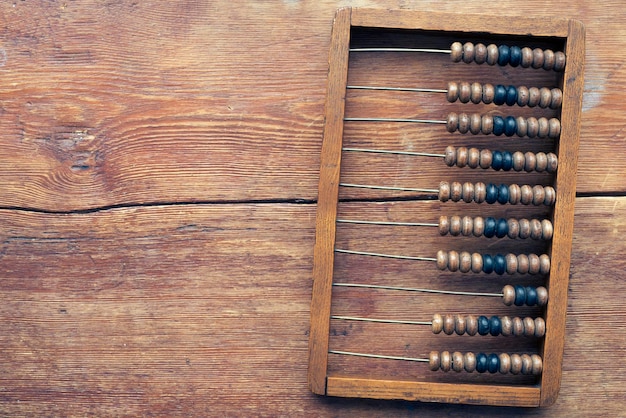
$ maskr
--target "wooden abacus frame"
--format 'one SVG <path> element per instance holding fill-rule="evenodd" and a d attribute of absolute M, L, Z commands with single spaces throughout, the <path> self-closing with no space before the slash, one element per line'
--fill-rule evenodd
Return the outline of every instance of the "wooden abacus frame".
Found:
<path fill-rule="evenodd" d="M 330 47 L 328 85 L 321 162 L 314 256 L 308 378 L 310 389 L 317 394 L 332 396 L 414 400 L 424 401 L 533 407 L 550 405 L 555 401 L 560 387 L 565 329 L 570 258 L 573 226 L 577 160 L 583 85 L 584 26 L 576 20 L 515 18 L 511 20 L 474 15 L 456 15 L 400 10 L 381 10 L 344 8 L 337 11 L 334 23 Z M 563 127 L 555 151 L 560 159 L 554 185 L 557 195 L 552 215 L 554 233 L 549 252 L 552 267 L 545 284 L 551 297 L 545 311 L 546 333 L 540 352 L 543 358 L 543 371 L 536 385 L 518 386 L 497 384 L 445 383 L 346 376 L 328 371 L 329 337 L 338 197 L 341 163 L 345 104 L 351 32 L 353 28 L 376 28 L 425 31 L 431 31 L 461 38 L 465 35 L 476 37 L 513 36 L 542 39 L 556 39 L 564 43 L 567 62 L 562 79 L 563 100 L 560 118 Z"/>

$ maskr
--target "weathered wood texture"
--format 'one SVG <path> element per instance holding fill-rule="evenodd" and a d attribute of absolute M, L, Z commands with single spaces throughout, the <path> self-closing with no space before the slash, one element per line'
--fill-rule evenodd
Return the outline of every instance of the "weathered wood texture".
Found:
<path fill-rule="evenodd" d="M 477 13 L 485 7 L 480 1 L 278 1 L 268 2 L 224 1 L 18 1 L 0 2 L 0 299 L 0 414 L 10 416 L 88 415 L 233 416 L 397 415 L 448 416 L 519 414 L 538 416 L 622 416 L 624 363 L 621 349 L 626 341 L 624 299 L 626 278 L 622 235 L 626 227 L 626 197 L 578 197 L 562 390 L 551 409 L 527 411 L 441 405 L 324 398 L 311 394 L 307 386 L 308 335 L 315 211 L 331 23 L 336 8 L 345 5 Z M 625 194 L 624 107 L 621 95 L 626 78 L 626 15 L 620 1 L 503 2 L 497 8 L 518 15 L 577 18 L 585 23 L 587 32 L 586 81 L 577 190 L 583 195 Z"/>

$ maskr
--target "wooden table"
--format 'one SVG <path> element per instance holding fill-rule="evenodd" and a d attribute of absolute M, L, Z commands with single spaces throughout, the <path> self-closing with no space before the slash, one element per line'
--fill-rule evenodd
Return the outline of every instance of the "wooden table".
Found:
<path fill-rule="evenodd" d="M 314 224 L 330 32 L 334 10 L 347 2 L 286 0 L 270 2 L 64 1 L 14 1 L 0 4 L 0 293 L 1 297 L 0 414 L 10 416 L 99 415 L 224 416 L 340 416 L 464 416 L 507 415 L 558 416 L 623 416 L 625 319 L 626 267 L 622 234 L 626 231 L 625 109 L 621 95 L 626 78 L 626 13 L 621 2 L 500 2 L 490 13 L 578 18 L 587 28 L 586 74 L 567 331 L 561 394 L 553 408 L 531 410 L 324 398 L 309 393 L 306 381 Z M 350 5 L 460 12 L 481 12 L 481 2 L 380 1 L 353 1 Z"/>

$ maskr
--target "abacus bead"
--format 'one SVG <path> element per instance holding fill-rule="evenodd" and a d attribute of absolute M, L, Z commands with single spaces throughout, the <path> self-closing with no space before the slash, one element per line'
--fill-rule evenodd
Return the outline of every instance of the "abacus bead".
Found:
<path fill-rule="evenodd" d="M 565 67 L 566 63 L 566 56 L 563 52 L 559 51 L 558 51 L 556 52 L 555 53 L 555 57 L 554 70 L 557 71 L 563 71 Z"/>
<path fill-rule="evenodd" d="M 458 83 L 454 82 L 449 82 L 448 85 L 446 95 L 446 99 L 451 103 L 455 102 L 459 97 L 459 87 Z"/>
<path fill-rule="evenodd" d="M 503 152 L 495 150 L 493 151 L 492 152 L 492 159 L 491 168 L 494 170 L 499 170 L 502 168 L 502 164 L 503 160 L 502 153 Z"/>
<path fill-rule="evenodd" d="M 523 320 L 524 326 L 524 336 L 525 336 L 529 337 L 534 336 L 535 330 L 535 323 L 533 318 L 529 317 L 525 317 Z"/>
<path fill-rule="evenodd" d="M 463 46 L 463 60 L 465 63 L 469 63 L 473 62 L 474 58 L 475 48 L 474 49 L 474 44 L 470 42 L 466 42 Z"/>
<path fill-rule="evenodd" d="M 530 253 L 532 254 L 528 254 L 529 264 L 529 268 L 528 273 L 531 274 L 535 274 L 539 273 L 540 269 L 540 260 L 538 255 Z"/>
<path fill-rule="evenodd" d="M 520 202 L 521 196 L 521 189 L 519 185 L 515 184 L 511 184 L 510 186 L 509 184 L 509 203 L 512 204 L 517 204 Z"/>
<path fill-rule="evenodd" d="M 440 367 L 442 371 L 447 372 L 451 369 L 451 356 L 449 352 L 448 351 L 444 351 L 440 353 L 440 360 L 441 364 Z"/>
<path fill-rule="evenodd" d="M 526 121 L 527 127 L 527 134 L 526 134 L 528 137 L 533 138 L 537 136 L 539 132 L 539 124 L 538 119 L 533 117 L 529 117 Z"/>
<path fill-rule="evenodd" d="M 520 228 L 519 236 L 521 239 L 525 239 L 529 237 L 530 237 L 530 229 L 531 229 L 529 220 L 524 218 L 522 218 L 518 220 Z"/>
<path fill-rule="evenodd" d="M 537 137 L 540 138 L 547 138 L 549 133 L 549 126 L 548 119 L 542 117 L 537 119 L 538 121 L 539 127 Z"/>
<path fill-rule="evenodd" d="M 486 217 L 485 220 L 484 236 L 488 238 L 492 238 L 495 234 L 496 226 L 496 222 L 495 218 L 491 217 Z"/>
<path fill-rule="evenodd" d="M 491 44 L 487 46 L 487 58 L 486 62 L 490 65 L 494 65 L 498 62 L 499 56 L 499 51 L 498 46 L 494 44 Z"/>
<path fill-rule="evenodd" d="M 497 136 L 501 136 L 504 132 L 505 126 L 504 118 L 500 116 L 493 116 L 493 129 L 492 133 Z"/>
<path fill-rule="evenodd" d="M 492 316 L 489 320 L 489 331 L 490 335 L 495 336 L 496 336 L 500 335 L 501 331 L 501 322 L 500 318 L 496 316 Z"/>
<path fill-rule="evenodd" d="M 467 335 L 472 336 L 476 335 L 478 331 L 478 321 L 475 315 L 467 315 L 465 319 L 466 321 L 466 331 Z"/>
<path fill-rule="evenodd" d="M 497 373 L 499 370 L 500 366 L 500 362 L 499 358 L 497 354 L 491 353 L 488 357 L 488 366 L 487 368 L 489 373 Z"/>
<path fill-rule="evenodd" d="M 517 130 L 516 122 L 515 117 L 511 116 L 507 116 L 504 120 L 504 134 L 509 137 L 515 135 Z"/>
<path fill-rule="evenodd" d="M 450 199 L 455 202 L 457 202 L 461 200 L 462 196 L 462 184 L 458 182 L 452 182 L 450 186 L 451 189 L 450 194 Z"/>
<path fill-rule="evenodd" d="M 520 65 L 522 56 L 521 52 L 521 48 L 517 46 L 511 46 L 510 49 L 510 54 L 509 63 L 512 67 L 516 67 Z"/>
<path fill-rule="evenodd" d="M 495 234 L 497 238 L 502 238 L 508 235 L 508 224 L 506 219 L 505 219 L 500 218 L 496 223 L 496 225 Z"/>
<path fill-rule="evenodd" d="M 538 338 L 541 338 L 545 336 L 545 333 L 546 327 L 544 318 L 538 317 L 534 320 L 535 331 L 534 336 Z"/>
<path fill-rule="evenodd" d="M 473 201 L 474 195 L 474 184 L 469 182 L 465 182 L 462 186 L 462 197 L 463 201 L 467 203 L 471 203 Z"/>
<path fill-rule="evenodd" d="M 547 206 L 550 206 L 554 204 L 556 199 L 556 192 L 553 187 L 549 186 L 545 186 L 544 188 L 545 196 L 543 204 Z"/>
<path fill-rule="evenodd" d="M 516 375 L 520 373 L 522 368 L 522 363 L 521 356 L 517 354 L 511 354 L 510 356 L 511 364 L 510 373 Z"/>
<path fill-rule="evenodd" d="M 488 334 L 490 330 L 490 324 L 489 319 L 485 316 L 480 316 L 477 318 L 478 324 L 478 334 L 483 336 Z"/>
<path fill-rule="evenodd" d="M 533 202 L 532 200 L 533 205 L 541 205 L 544 203 L 545 197 L 545 190 L 543 186 L 539 185 L 535 185 L 533 188 Z"/>
<path fill-rule="evenodd" d="M 458 252 L 454 251 L 449 251 L 448 254 L 448 270 L 454 272 L 458 270 L 459 268 L 459 263 L 460 261 Z"/>
<path fill-rule="evenodd" d="M 476 370 L 476 358 L 475 354 L 471 352 L 468 352 L 464 354 L 464 368 L 466 372 L 470 373 Z"/>
<path fill-rule="evenodd" d="M 473 114 L 471 115 L 470 116 L 470 124 L 469 129 L 472 134 L 476 135 L 480 133 L 481 133 L 482 123 L 482 118 L 480 114 Z"/>
<path fill-rule="evenodd" d="M 514 304 L 515 298 L 515 288 L 511 285 L 505 285 L 502 290 L 503 296 L 503 302 L 506 306 L 510 306 Z"/>
<path fill-rule="evenodd" d="M 494 272 L 499 275 L 503 275 L 506 270 L 506 264 L 505 257 L 501 254 L 497 254 L 493 256 L 494 264 Z"/>
<path fill-rule="evenodd" d="M 452 146 L 447 146 L 444 152 L 444 161 L 447 166 L 452 167 L 456 164 L 456 151 L 454 147 Z"/>
<path fill-rule="evenodd" d="M 464 317 L 460 315 L 455 315 L 455 331 L 457 335 L 462 335 L 465 333 L 466 327 L 466 322 Z"/>
<path fill-rule="evenodd" d="M 459 118 L 457 114 L 455 113 L 451 113 L 447 115 L 446 124 L 446 128 L 448 132 L 453 133 L 457 130 L 459 122 Z"/>
<path fill-rule="evenodd" d="M 536 167 L 537 163 L 535 154 L 531 152 L 526 152 L 524 155 L 525 159 L 525 163 L 524 167 L 525 171 L 530 172 L 534 171 Z"/>
<path fill-rule="evenodd" d="M 503 316 L 501 319 L 501 334 L 504 336 L 508 336 L 512 335 L 512 322 L 511 318 L 507 316 Z"/>
<path fill-rule="evenodd" d="M 508 231 L 507 234 L 509 238 L 514 239 L 518 238 L 520 229 L 519 223 L 517 219 L 511 218 L 507 220 L 507 227 Z"/>
<path fill-rule="evenodd" d="M 508 46 L 504 45 L 500 45 L 498 48 L 498 55 L 499 53 L 498 61 L 498 65 L 500 66 L 504 66 L 508 64 L 510 60 L 510 49 Z"/>
<path fill-rule="evenodd" d="M 546 169 L 547 172 L 551 173 L 556 172 L 558 165 L 558 157 L 553 153 L 546 153 L 548 162 Z"/>
<path fill-rule="evenodd" d="M 523 137 L 527 135 L 527 119 L 521 116 L 520 116 L 516 118 L 517 131 L 516 132 L 518 136 Z"/>
<path fill-rule="evenodd" d="M 451 216 L 449 219 L 449 231 L 450 235 L 455 236 L 459 236 L 461 227 L 460 222 L 460 217 L 458 216 Z"/>
<path fill-rule="evenodd" d="M 524 331 L 524 326 L 523 321 L 522 319 L 518 317 L 514 317 L 513 319 L 512 317 L 513 328 L 512 326 L 514 336 L 522 336 Z"/>
<path fill-rule="evenodd" d="M 454 62 L 459 62 L 462 60 L 463 56 L 463 45 L 459 42 L 453 42 L 451 46 L 451 60 Z"/>
<path fill-rule="evenodd" d="M 484 149 L 480 151 L 480 167 L 484 169 L 490 168 L 493 160 L 493 154 L 490 150 L 486 149 Z"/>
<path fill-rule="evenodd" d="M 533 107 L 537 106 L 541 98 L 540 89 L 536 87 L 530 87 L 529 90 L 529 94 L 528 105 L 529 107 Z"/>
<path fill-rule="evenodd" d="M 440 359 L 440 353 L 436 351 L 431 351 L 429 354 L 429 367 L 431 371 L 437 371 L 440 367 L 441 364 Z"/>
<path fill-rule="evenodd" d="M 555 55 L 553 51 L 547 48 L 544 52 L 544 58 L 543 69 L 548 70 L 549 70 L 553 69 L 555 62 Z"/>
<path fill-rule="evenodd" d="M 526 295 L 526 305 L 529 306 L 535 306 L 537 303 L 537 292 L 535 288 L 530 286 L 525 287 Z"/>
<path fill-rule="evenodd" d="M 551 240 L 553 236 L 553 226 L 551 222 L 547 219 L 545 219 L 541 221 L 542 229 L 542 237 L 540 237 L 544 240 Z"/>
<path fill-rule="evenodd" d="M 538 69 L 542 67 L 544 63 L 544 52 L 543 50 L 539 48 L 535 48 L 534 50 L 533 48 L 533 61 L 531 65 L 533 68 Z"/>
<path fill-rule="evenodd" d="M 486 61 L 487 55 L 487 48 L 484 44 L 480 43 L 475 44 L 474 55 L 474 60 L 476 64 L 482 64 Z"/>
<path fill-rule="evenodd" d="M 524 86 L 520 86 L 517 90 L 517 102 L 518 106 L 525 106 L 528 104 L 529 98 L 529 90 L 528 88 Z"/>
<path fill-rule="evenodd" d="M 512 154 L 508 151 L 502 151 L 502 158 L 503 156 L 502 165 L 502 170 L 505 171 L 510 171 L 513 165 L 513 163 Z"/>
<path fill-rule="evenodd" d="M 503 184 L 501 184 L 498 189 L 498 195 L 497 200 L 500 204 L 504 204 L 508 203 L 509 199 L 509 189 L 507 185 Z"/>
<path fill-rule="evenodd" d="M 471 236 L 473 232 L 473 218 L 469 216 L 464 216 L 461 221 L 461 234 L 464 236 Z"/>
<path fill-rule="evenodd" d="M 476 168 L 479 166 L 480 158 L 480 151 L 476 148 L 470 148 L 468 151 L 468 158 L 467 165 L 471 168 Z"/>
<path fill-rule="evenodd" d="M 551 101 L 549 107 L 552 109 L 556 109 L 560 107 L 561 108 L 563 95 L 561 90 L 557 88 L 553 88 L 551 91 Z"/>
<path fill-rule="evenodd" d="M 493 131 L 493 116 L 489 115 L 484 115 L 482 116 L 481 129 L 482 133 L 486 135 L 491 134 Z"/>
<path fill-rule="evenodd" d="M 476 82 L 472 83 L 470 88 L 471 92 L 470 99 L 472 103 L 477 104 L 481 103 L 483 98 L 483 89 L 481 84 Z"/>
<path fill-rule="evenodd" d="M 485 255 L 482 255 L 483 261 L 482 271 L 487 274 L 492 273 L 493 271 L 494 266 L 494 262 L 492 256 L 487 254 L 483 254 Z"/>
<path fill-rule="evenodd" d="M 542 172 L 546 170 L 548 162 L 546 153 L 541 152 L 539 152 L 535 154 L 536 158 L 536 164 L 535 171 L 540 172 Z"/>
<path fill-rule="evenodd" d="M 486 185 L 486 195 L 485 200 L 488 204 L 492 204 L 496 202 L 497 201 L 498 193 L 498 188 L 495 184 L 491 183 L 490 183 Z"/>
<path fill-rule="evenodd" d="M 470 100 L 471 94 L 470 83 L 466 82 L 462 82 L 460 83 L 459 84 L 459 101 L 463 103 L 468 103 Z"/>
<path fill-rule="evenodd" d="M 533 199 L 533 190 L 531 186 L 529 185 L 524 185 L 520 186 L 521 193 L 521 197 L 520 202 L 525 205 L 527 205 L 531 203 Z"/>
<path fill-rule="evenodd" d="M 546 87 L 542 87 L 541 89 L 540 87 L 540 98 L 538 106 L 541 108 L 548 108 L 551 102 L 552 96 L 551 89 L 550 89 Z"/>
<path fill-rule="evenodd" d="M 472 253 L 472 272 L 476 273 L 480 273 L 482 271 L 483 265 L 483 259 L 481 254 L 477 253 Z"/>
<path fill-rule="evenodd" d="M 481 203 L 485 201 L 486 197 L 486 186 L 483 182 L 478 182 L 474 184 L 474 202 L 477 203 Z"/>
<path fill-rule="evenodd" d="M 495 86 L 495 93 L 494 97 L 493 102 L 496 105 L 501 105 L 505 103 L 506 101 L 507 91 L 505 86 L 499 84 Z"/>
<path fill-rule="evenodd" d="M 556 118 L 550 118 L 548 121 L 548 137 L 551 138 L 555 138 L 559 137 L 561 129 L 561 125 L 559 120 Z"/>
<path fill-rule="evenodd" d="M 540 306 L 545 306 L 548 302 L 548 292 L 546 288 L 542 286 L 540 286 L 536 288 L 537 294 L 537 305 Z"/>
<path fill-rule="evenodd" d="M 447 235 L 450 231 L 450 221 L 448 217 L 446 216 L 440 216 L 439 218 L 438 229 L 439 233 L 443 236 Z"/>
<path fill-rule="evenodd" d="M 482 353 L 477 353 L 476 356 L 476 371 L 479 373 L 483 373 L 487 371 L 488 363 L 488 358 L 486 354 Z"/>
<path fill-rule="evenodd" d="M 449 335 L 450 335 L 454 334 L 455 328 L 455 323 L 454 316 L 452 315 L 445 315 L 443 318 L 443 330 L 444 334 Z"/>
<path fill-rule="evenodd" d="M 446 270 L 448 263 L 448 258 L 449 260 L 448 254 L 447 252 L 440 250 L 437 253 L 436 260 L 437 258 L 436 264 L 438 269 L 441 270 Z"/>
<path fill-rule="evenodd" d="M 479 237 L 483 235 L 484 231 L 485 224 L 484 223 L 484 218 L 478 216 L 474 218 L 473 219 L 473 229 L 472 231 L 474 236 Z"/>
<path fill-rule="evenodd" d="M 495 88 L 492 84 L 486 83 L 482 85 L 482 99 L 484 104 L 488 104 L 492 103 L 495 95 Z"/>
<path fill-rule="evenodd" d="M 525 47 L 521 49 L 521 54 L 522 56 L 520 64 L 523 68 L 527 68 L 530 67 L 533 61 L 533 53 L 532 49 L 528 47 Z"/>
<path fill-rule="evenodd" d="M 518 93 L 517 88 L 511 85 L 506 88 L 506 97 L 505 102 L 508 106 L 512 106 L 516 104 L 517 103 Z"/>
<path fill-rule="evenodd" d="M 523 254 L 519 254 L 518 256 L 517 254 L 518 269 L 518 273 L 523 274 L 527 274 L 529 270 L 529 259 L 527 255 Z"/>
<path fill-rule="evenodd" d="M 506 264 L 506 269 L 507 273 L 511 275 L 516 273 L 518 269 L 518 263 L 517 256 L 514 254 L 509 253 L 505 256 Z"/>
<path fill-rule="evenodd" d="M 543 254 L 539 256 L 539 259 L 540 267 L 539 272 L 542 274 L 547 274 L 550 270 L 550 258 L 547 254 Z"/>
<path fill-rule="evenodd" d="M 460 260 L 459 271 L 463 273 L 466 273 L 470 271 L 472 266 L 472 258 L 470 253 L 465 251 L 460 253 Z"/>
<path fill-rule="evenodd" d="M 470 125 L 470 116 L 464 113 L 460 113 L 462 114 L 459 114 L 458 125 L 458 131 L 463 134 L 467 133 L 469 131 Z"/>
<path fill-rule="evenodd" d="M 516 285 L 515 287 L 514 285 L 515 293 L 515 300 L 514 302 L 515 306 L 522 306 L 525 304 L 526 300 L 526 292 L 524 287 L 520 285 Z"/>
<path fill-rule="evenodd" d="M 434 335 L 435 334 L 440 334 L 443 329 L 443 324 L 444 324 L 442 315 L 438 314 L 434 314 L 431 323 L 431 329 Z"/>
<path fill-rule="evenodd" d="M 452 367 L 454 371 L 459 372 L 463 371 L 464 367 L 463 360 L 463 354 L 459 352 L 454 352 L 452 355 Z"/>
<path fill-rule="evenodd" d="M 450 196 L 450 187 L 449 183 L 445 182 L 440 182 L 439 189 L 438 198 L 441 202 L 445 202 L 449 200 Z"/>
<path fill-rule="evenodd" d="M 522 366 L 521 373 L 524 375 L 528 375 L 532 374 L 532 358 L 527 354 L 522 354 L 520 355 L 522 362 Z"/>
<path fill-rule="evenodd" d="M 542 234 L 542 230 L 541 223 L 538 219 L 533 219 L 531 220 L 530 221 L 530 237 L 535 240 L 541 239 Z"/>
<path fill-rule="evenodd" d="M 465 147 L 458 147 L 456 150 L 456 166 L 461 168 L 465 167 L 466 164 L 467 166 L 467 148 Z"/>
<path fill-rule="evenodd" d="M 541 375 L 543 367 L 542 364 L 542 359 L 539 355 L 535 354 L 531 354 L 532 368 L 532 375 L 537 375 L 535 376 Z"/>
<path fill-rule="evenodd" d="M 502 374 L 506 374 L 510 372 L 511 368 L 511 360 L 510 356 L 506 353 L 501 353 L 500 355 L 499 353 L 500 365 L 499 372 Z"/>

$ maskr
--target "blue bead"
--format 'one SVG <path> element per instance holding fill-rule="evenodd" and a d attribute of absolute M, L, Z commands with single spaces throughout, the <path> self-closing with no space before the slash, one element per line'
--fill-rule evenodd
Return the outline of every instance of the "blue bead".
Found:
<path fill-rule="evenodd" d="M 524 287 L 520 285 L 516 285 L 514 286 L 515 292 L 515 297 L 514 304 L 517 306 L 521 306 L 525 304 L 526 300 L 526 292 Z"/>
<path fill-rule="evenodd" d="M 503 184 L 501 184 L 498 188 L 498 196 L 497 200 L 500 204 L 504 204 L 508 203 L 509 199 L 509 189 L 507 185 Z"/>
<path fill-rule="evenodd" d="M 478 331 L 479 335 L 484 335 L 482 336 L 489 334 L 490 330 L 490 323 L 489 319 L 485 316 L 480 316 L 477 318 L 478 326 Z"/>
<path fill-rule="evenodd" d="M 532 287 L 527 287 L 525 288 L 526 294 L 526 305 L 529 306 L 535 306 L 538 302 L 538 300 L 536 288 Z"/>
<path fill-rule="evenodd" d="M 502 168 L 503 160 L 503 156 L 502 152 L 496 150 L 492 152 L 492 161 L 491 165 L 492 169 L 496 170 L 500 170 Z"/>
<path fill-rule="evenodd" d="M 488 372 L 493 374 L 494 373 L 498 372 L 500 367 L 500 360 L 498 355 L 494 353 L 488 355 L 487 366 Z"/>
<path fill-rule="evenodd" d="M 488 254 L 484 254 L 482 255 L 483 261 L 483 266 L 482 271 L 487 274 L 492 273 L 494 268 L 494 262 L 492 256 Z"/>
<path fill-rule="evenodd" d="M 498 336 L 501 332 L 501 323 L 500 318 L 496 316 L 492 316 L 489 320 L 489 331 L 490 335 L 494 336 Z"/>
<path fill-rule="evenodd" d="M 499 116 L 493 116 L 493 131 L 492 131 L 494 135 L 499 136 L 503 134 L 505 129 L 505 122 L 503 117 Z"/>
<path fill-rule="evenodd" d="M 500 45 L 498 48 L 498 65 L 503 66 L 509 64 L 510 58 L 510 49 L 508 46 L 504 45 Z"/>
<path fill-rule="evenodd" d="M 498 197 L 498 187 L 494 184 L 489 182 L 486 186 L 486 195 L 485 200 L 488 204 L 492 204 L 496 202 Z"/>
<path fill-rule="evenodd" d="M 517 46 L 511 46 L 509 52 L 510 52 L 510 56 L 509 63 L 512 67 L 517 67 L 521 62 L 522 55 L 521 52 L 521 48 Z"/>
<path fill-rule="evenodd" d="M 497 254 L 493 256 L 494 266 L 494 272 L 499 275 L 503 275 L 506 270 L 506 261 L 505 257 L 501 254 Z"/>
<path fill-rule="evenodd" d="M 483 373 L 487 371 L 488 369 L 488 357 L 486 354 L 482 353 L 477 353 L 476 356 L 476 371 L 479 373 Z"/>
<path fill-rule="evenodd" d="M 496 105 L 501 105 L 505 103 L 506 102 L 507 94 L 507 90 L 505 86 L 497 84 L 494 88 L 494 94 L 493 103 Z"/>
<path fill-rule="evenodd" d="M 509 137 L 515 135 L 517 131 L 517 124 L 514 116 L 507 116 L 504 121 L 504 131 L 505 135 Z"/>
<path fill-rule="evenodd" d="M 517 88 L 511 85 L 506 88 L 506 103 L 508 106 L 512 106 L 516 104 L 517 102 L 518 95 Z"/>
<path fill-rule="evenodd" d="M 495 235 L 497 238 L 501 238 L 505 237 L 508 233 L 508 223 L 506 219 L 501 218 L 496 221 Z"/>
<path fill-rule="evenodd" d="M 502 170 L 506 171 L 510 171 L 511 170 L 513 166 L 513 162 L 512 155 L 510 152 L 506 151 L 502 151 Z"/>
<path fill-rule="evenodd" d="M 496 232 L 496 222 L 495 218 L 492 217 L 488 217 L 484 219 L 484 235 L 485 237 L 490 238 L 494 236 Z"/>

